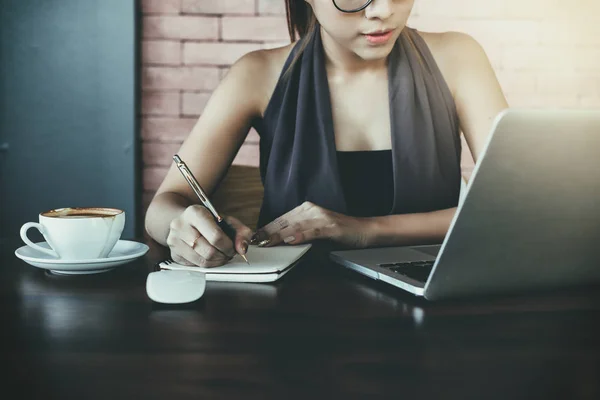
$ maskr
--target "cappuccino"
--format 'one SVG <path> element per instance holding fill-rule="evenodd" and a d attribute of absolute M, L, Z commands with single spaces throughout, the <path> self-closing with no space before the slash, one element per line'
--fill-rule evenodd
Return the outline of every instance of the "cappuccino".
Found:
<path fill-rule="evenodd" d="M 125 211 L 114 208 L 89 208 L 63 208 L 46 211 L 39 214 L 39 222 L 29 222 L 23 225 L 20 232 L 22 240 L 29 246 L 54 257 L 66 260 L 84 260 L 106 258 L 121 236 L 125 222 Z M 52 249 L 50 250 L 34 243 L 27 237 L 27 231 L 30 227 L 38 229 Z"/>

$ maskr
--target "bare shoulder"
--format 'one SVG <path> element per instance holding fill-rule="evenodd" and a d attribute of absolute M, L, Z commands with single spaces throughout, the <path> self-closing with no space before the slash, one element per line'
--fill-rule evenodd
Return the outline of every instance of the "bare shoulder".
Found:
<path fill-rule="evenodd" d="M 477 161 L 483 149 L 494 119 L 500 112 L 509 107 L 493 68 L 484 49 L 474 38 L 467 34 L 458 32 L 430 33 L 419 32 L 428 45 L 453 94 L 462 131 L 475 161 Z"/>
<path fill-rule="evenodd" d="M 477 41 L 470 35 L 466 33 L 456 31 L 434 32 L 416 31 L 426 42 L 431 49 L 442 51 L 449 46 L 454 48 L 471 49 L 481 47 Z"/>
<path fill-rule="evenodd" d="M 293 47 L 293 43 L 285 46 L 271 49 L 266 49 L 253 51 L 246 54 L 236 61 L 224 78 L 224 81 L 230 81 L 237 86 L 243 88 L 243 92 L 250 98 L 255 99 L 258 112 L 262 114 L 266 107 L 278 80 L 286 60 Z"/>
<path fill-rule="evenodd" d="M 429 32 L 417 31 L 420 36 L 424 39 L 449 86 L 452 92 L 455 92 L 458 75 L 464 69 L 463 67 L 468 64 L 479 63 L 483 60 L 487 61 L 487 56 L 482 46 L 471 35 L 461 32 L 452 31 L 442 32 Z"/>

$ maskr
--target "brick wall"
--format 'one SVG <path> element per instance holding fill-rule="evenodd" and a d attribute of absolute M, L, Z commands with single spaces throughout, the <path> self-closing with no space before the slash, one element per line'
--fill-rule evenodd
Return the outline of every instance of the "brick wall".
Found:
<path fill-rule="evenodd" d="M 211 93 L 232 64 L 245 53 L 258 49 L 280 46 L 289 43 L 282 0 L 141 0 L 142 14 L 142 88 L 141 127 L 143 162 L 144 210 L 165 175 L 175 153 L 201 113 Z M 233 163 L 243 165 L 258 165 L 258 134 L 251 132 Z"/>
<path fill-rule="evenodd" d="M 247 51 L 283 45 L 289 42 L 284 13 L 284 0 L 141 0 L 143 17 L 142 58 L 142 131 L 144 171 L 144 208 L 162 180 L 174 154 L 200 114 L 209 96 L 231 64 Z M 600 13 L 600 3 L 596 0 L 505 0 L 492 2 L 477 0 L 417 0 L 409 25 L 422 30 L 431 31 L 457 30 L 471 34 L 484 46 L 511 106 L 558 107 L 600 107 L 600 26 L 595 19 Z M 258 136 L 252 131 L 233 163 L 247 165 L 258 165 Z M 470 156 L 465 151 L 463 167 L 467 176 L 472 166 Z"/>

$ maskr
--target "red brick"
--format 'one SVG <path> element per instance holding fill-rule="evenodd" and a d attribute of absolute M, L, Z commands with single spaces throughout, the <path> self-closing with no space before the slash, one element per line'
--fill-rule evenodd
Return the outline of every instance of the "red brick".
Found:
<path fill-rule="evenodd" d="M 240 149 L 232 163 L 234 165 L 242 165 L 258 167 L 259 165 L 259 146 L 255 144 L 245 144 L 240 147 Z"/>
<path fill-rule="evenodd" d="M 180 11 L 180 0 L 140 0 L 141 5 L 142 13 L 147 14 L 153 13 L 164 14 L 178 14 Z"/>
<path fill-rule="evenodd" d="M 285 15 L 286 11 L 285 0 L 258 0 L 258 10 L 260 14 L 266 14 Z"/>
<path fill-rule="evenodd" d="M 199 116 L 204 109 L 209 99 L 210 99 L 211 93 L 205 92 L 184 92 L 182 95 L 182 114 L 188 116 Z"/>
<path fill-rule="evenodd" d="M 185 64 L 231 65 L 242 56 L 247 53 L 261 48 L 261 45 L 257 43 L 225 43 L 221 42 L 217 43 L 191 43 L 184 43 L 183 54 L 183 59 Z"/>
<path fill-rule="evenodd" d="M 142 93 L 141 111 L 142 115 L 179 115 L 180 111 L 180 97 L 178 92 L 146 91 Z"/>
<path fill-rule="evenodd" d="M 156 41 L 153 40 L 149 41 L 143 41 L 142 46 L 142 62 L 145 64 L 176 65 L 181 64 L 181 43 L 178 41 Z"/>
<path fill-rule="evenodd" d="M 190 16 L 151 16 L 143 18 L 143 38 L 173 39 L 189 39 L 193 40 L 212 39 L 217 39 L 219 35 L 218 18 L 214 17 Z"/>
<path fill-rule="evenodd" d="M 163 166 L 168 167 L 172 162 L 173 155 L 178 153 L 182 143 L 149 142 L 147 142 L 142 144 L 143 162 L 144 166 L 149 167 Z"/>
<path fill-rule="evenodd" d="M 143 189 L 146 191 L 156 191 L 162 182 L 168 171 L 168 167 L 145 167 L 143 171 Z"/>
<path fill-rule="evenodd" d="M 142 140 L 147 141 L 174 142 L 182 142 L 189 134 L 197 122 L 197 118 L 166 118 L 149 117 L 141 119 L 141 134 Z"/>
<path fill-rule="evenodd" d="M 255 14 L 255 2 L 252 0 L 182 0 L 182 10 L 184 13 L 213 14 Z"/>
<path fill-rule="evenodd" d="M 222 37 L 224 40 L 259 41 L 284 41 L 289 38 L 286 22 L 285 18 L 278 16 L 237 17 L 231 17 L 225 16 L 222 20 Z"/>
<path fill-rule="evenodd" d="M 220 81 L 220 74 L 218 68 L 202 67 L 183 67 L 179 68 L 157 67 L 144 67 L 142 73 L 142 88 L 147 89 L 168 89 L 191 90 L 203 90 L 212 91 L 217 87 Z"/>

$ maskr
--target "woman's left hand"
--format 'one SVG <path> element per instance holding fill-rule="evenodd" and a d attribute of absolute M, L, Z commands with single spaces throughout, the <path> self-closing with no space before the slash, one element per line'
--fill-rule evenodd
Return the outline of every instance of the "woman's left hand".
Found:
<path fill-rule="evenodd" d="M 367 218 L 351 217 L 325 209 L 310 202 L 304 202 L 303 204 L 283 215 L 256 231 L 250 244 L 257 244 L 261 247 L 269 247 L 277 245 L 283 242 L 291 245 L 295 245 L 310 242 L 317 239 L 329 239 L 352 248 L 363 248 L 368 246 L 368 231 L 367 226 L 369 222 Z"/>

